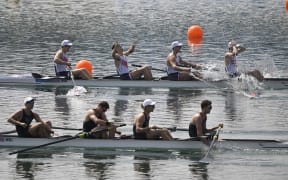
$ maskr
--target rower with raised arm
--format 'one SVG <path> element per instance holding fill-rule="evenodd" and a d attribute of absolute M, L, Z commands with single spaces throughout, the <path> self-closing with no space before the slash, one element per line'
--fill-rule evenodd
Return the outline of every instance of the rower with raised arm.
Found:
<path fill-rule="evenodd" d="M 210 129 L 207 129 L 206 123 L 207 121 L 207 114 L 209 114 L 212 108 L 212 102 L 209 100 L 203 100 L 201 103 L 201 111 L 193 115 L 192 120 L 189 125 L 189 136 L 192 137 L 197 137 L 201 139 L 204 143 L 209 144 L 208 139 L 202 136 L 209 136 L 207 137 L 211 139 L 216 132 L 214 131 L 219 127 L 223 127 L 223 123 L 219 123 L 219 125 Z"/>
<path fill-rule="evenodd" d="M 166 59 L 167 70 L 168 78 L 169 80 L 178 81 L 186 81 L 193 80 L 201 78 L 201 76 L 199 72 L 193 72 L 193 74 L 191 74 L 192 67 L 193 68 L 200 71 L 201 67 L 201 66 L 182 60 L 181 56 L 178 53 L 180 52 L 183 45 L 183 44 L 177 41 L 173 41 L 175 42 L 172 42 L 171 47 L 172 50 L 168 55 Z"/>
<path fill-rule="evenodd" d="M 112 139 L 115 137 L 115 133 L 121 134 L 120 132 L 116 130 L 116 128 L 112 123 L 108 122 L 105 112 L 109 109 L 109 105 L 108 102 L 104 101 L 101 101 L 97 106 L 96 108 L 91 109 L 87 112 L 83 122 L 83 131 L 87 133 L 88 133 L 88 138 L 107 139 Z M 95 132 L 97 133 L 93 133 L 93 131 Z M 103 131 L 100 130 L 103 129 Z"/>
<path fill-rule="evenodd" d="M 83 68 L 72 70 L 71 69 L 71 63 L 69 62 L 67 54 L 72 46 L 72 43 L 68 40 L 63 40 L 61 43 L 61 49 L 58 50 L 55 55 L 53 61 L 55 65 L 55 68 L 56 76 L 64 76 L 66 79 L 70 79 L 71 73 L 70 75 L 70 71 L 76 79 L 81 79 L 88 80 L 93 79 L 92 75 L 89 73 L 87 69 Z"/>
<path fill-rule="evenodd" d="M 150 66 L 143 66 L 130 71 L 129 72 L 128 63 L 128 59 L 127 57 L 132 53 L 133 53 L 135 48 L 135 44 L 131 44 L 133 45 L 126 51 L 124 51 L 121 45 L 120 45 L 117 40 L 113 45 L 112 48 L 112 56 L 114 60 L 114 63 L 116 67 L 117 72 L 120 76 L 120 79 L 123 80 L 138 80 L 142 78 L 142 75 L 145 80 L 152 80 L 153 78 Z"/>
<path fill-rule="evenodd" d="M 150 117 L 150 113 L 154 111 L 156 102 L 155 102 L 150 99 L 146 99 L 141 105 L 142 109 L 143 107 L 143 112 L 142 112 L 135 116 L 133 128 L 133 134 L 136 140 L 137 139 L 155 139 L 172 140 L 173 138 L 167 128 L 163 128 L 155 126 L 149 126 Z"/>
<path fill-rule="evenodd" d="M 233 40 L 228 43 L 228 52 L 225 53 L 224 59 L 225 67 L 225 71 L 228 76 L 232 78 L 234 77 L 238 77 L 242 74 L 238 71 L 237 66 L 237 61 L 236 56 L 246 50 L 246 48 L 236 43 L 237 42 Z M 246 73 L 246 74 L 254 77 L 260 82 L 264 80 L 264 76 L 262 74 L 259 70 L 255 69 L 244 73 Z"/>
<path fill-rule="evenodd" d="M 14 113 L 8 120 L 8 122 L 16 126 L 16 131 L 19 137 L 35 137 L 44 138 L 51 137 L 51 134 L 55 133 L 51 130 L 53 124 L 49 121 L 43 121 L 38 114 L 32 111 L 32 110 L 34 106 L 35 99 L 31 97 L 27 97 L 24 99 L 24 103 L 25 107 Z M 35 119 L 36 123 L 32 124 L 31 124 L 33 119 Z"/>

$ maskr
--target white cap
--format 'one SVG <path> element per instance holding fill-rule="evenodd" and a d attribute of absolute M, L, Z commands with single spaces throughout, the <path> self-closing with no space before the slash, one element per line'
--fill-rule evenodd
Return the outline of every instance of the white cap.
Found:
<path fill-rule="evenodd" d="M 143 105 L 142 103 L 143 107 L 149 106 L 152 106 L 156 104 L 156 102 L 155 102 L 150 99 L 146 99 L 145 101 L 144 99 Z"/>
<path fill-rule="evenodd" d="M 236 42 L 233 40 L 228 43 L 228 48 L 230 48 L 236 45 Z"/>
<path fill-rule="evenodd" d="M 72 43 L 68 40 L 63 40 L 61 43 L 62 48 L 64 46 L 72 46 Z"/>
<path fill-rule="evenodd" d="M 26 97 L 24 100 L 24 104 L 26 104 L 26 103 L 36 100 L 32 97 Z"/>
<path fill-rule="evenodd" d="M 171 43 L 171 48 L 174 49 L 176 47 L 181 47 L 183 44 L 177 41 L 175 41 Z"/>

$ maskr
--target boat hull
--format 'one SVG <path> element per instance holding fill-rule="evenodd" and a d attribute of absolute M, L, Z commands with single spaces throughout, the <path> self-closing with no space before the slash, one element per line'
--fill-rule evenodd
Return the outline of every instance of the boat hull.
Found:
<path fill-rule="evenodd" d="M 228 89 L 233 84 L 232 90 L 236 83 L 236 85 L 241 83 L 241 81 L 238 81 L 237 78 L 221 80 L 210 81 L 206 80 L 200 81 L 201 80 L 187 81 L 172 81 L 160 79 L 150 80 L 152 81 L 142 80 L 136 80 L 132 81 L 124 80 L 120 80 L 114 77 L 105 79 L 106 78 L 96 77 L 92 80 L 76 80 L 76 84 L 79 86 L 92 87 L 108 87 L 145 88 L 149 87 L 154 88 L 181 88 L 198 89 L 209 88 Z M 51 87 L 73 87 L 74 85 L 71 80 L 67 80 L 63 78 L 44 76 L 39 75 L 38 79 L 31 75 L 11 75 L 9 76 L 0 76 L 0 86 L 12 86 Z M 264 88 L 269 89 L 288 89 L 288 78 L 265 78 L 262 84 Z"/>
<path fill-rule="evenodd" d="M 192 139 L 179 139 L 170 141 L 158 140 L 146 140 L 124 139 L 89 139 L 77 138 L 71 140 L 53 144 L 49 145 L 49 147 L 69 148 L 69 147 L 80 148 L 88 148 L 101 149 L 105 148 L 122 149 L 126 149 L 141 150 L 145 149 L 172 150 L 202 150 L 208 149 L 208 146 L 198 140 Z M 231 149 L 235 149 L 239 148 L 244 149 L 288 149 L 288 143 L 274 140 L 265 140 L 243 139 L 223 139 L 217 141 L 216 144 L 217 147 L 222 147 Z M 37 146 L 48 143 L 52 143 L 66 138 L 68 137 L 46 138 L 22 138 L 15 136 L 10 136 L 6 135 L 0 137 L 0 147 L 30 147 Z"/>

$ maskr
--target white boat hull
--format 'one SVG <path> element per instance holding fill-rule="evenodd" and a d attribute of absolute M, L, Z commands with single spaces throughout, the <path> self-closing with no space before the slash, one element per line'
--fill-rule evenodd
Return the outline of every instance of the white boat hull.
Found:
<path fill-rule="evenodd" d="M 230 85 L 236 83 L 236 85 L 240 83 L 236 78 L 225 80 L 210 81 L 206 80 L 200 81 L 201 80 L 189 81 L 173 81 L 158 79 L 160 80 L 150 80 L 152 81 L 140 80 L 130 81 L 124 80 L 120 80 L 116 78 L 103 79 L 99 77 L 95 77 L 95 79 L 91 80 L 76 80 L 76 84 L 79 86 L 92 87 L 128 87 L 145 88 L 149 87 L 154 88 L 188 88 L 192 89 L 215 88 L 220 88 L 229 89 Z M 48 77 L 35 78 L 31 75 L 12 75 L 8 76 L 0 76 L 0 86 L 29 86 L 52 87 L 72 87 L 74 83 L 70 80 L 67 80 L 63 78 L 52 77 Z M 288 89 L 288 78 L 265 78 L 262 83 L 264 88 L 269 89 Z"/>
<path fill-rule="evenodd" d="M 67 148 L 71 147 L 80 148 L 88 148 L 103 149 L 101 148 L 126 149 L 140 150 L 146 149 L 151 150 L 155 149 L 162 150 L 189 150 L 193 149 L 197 150 L 206 149 L 209 147 L 198 140 L 186 139 L 168 141 L 160 140 L 146 140 L 124 139 L 88 139 L 78 138 L 70 140 L 66 141 L 49 145 L 49 147 L 56 147 Z M 288 149 L 288 143 L 272 140 L 268 140 L 230 139 L 224 139 L 222 140 L 218 140 L 216 144 L 217 147 L 231 148 L 252 149 Z M 0 147 L 31 147 L 53 142 L 65 139 L 65 137 L 51 138 L 20 138 L 16 136 L 7 136 L 0 136 Z"/>

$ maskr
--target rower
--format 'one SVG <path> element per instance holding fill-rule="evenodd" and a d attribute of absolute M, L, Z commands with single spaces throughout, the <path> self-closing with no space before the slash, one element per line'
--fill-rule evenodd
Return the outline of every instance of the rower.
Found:
<path fill-rule="evenodd" d="M 212 139 L 212 138 L 216 132 L 214 131 L 219 128 L 217 127 L 222 127 L 223 129 L 223 124 L 221 123 L 219 123 L 219 125 L 210 129 L 207 129 L 206 125 L 207 119 L 207 114 L 209 114 L 212 108 L 212 102 L 208 100 L 203 100 L 201 103 L 201 112 L 196 113 L 192 118 L 192 120 L 189 125 L 189 136 L 192 137 L 197 137 L 201 139 L 205 144 L 209 144 L 207 138 L 202 136 L 207 136 L 208 134 L 208 139 Z"/>
<path fill-rule="evenodd" d="M 117 131 L 116 128 L 112 123 L 108 122 L 105 112 L 109 109 L 109 105 L 108 102 L 104 101 L 103 101 L 99 103 L 96 108 L 88 110 L 83 122 L 83 131 L 89 133 L 88 138 L 107 139 L 112 139 L 115 137 L 115 133 L 121 134 L 121 132 Z M 93 133 L 93 132 L 97 132 L 98 133 Z M 100 130 L 103 129 L 103 131 Z"/>
<path fill-rule="evenodd" d="M 195 70 L 199 70 L 202 68 L 199 65 L 187 62 L 183 60 L 182 59 L 178 54 L 181 50 L 183 44 L 177 41 L 173 41 L 175 42 L 172 42 L 171 47 L 172 51 L 169 54 L 166 59 L 167 70 L 168 78 L 169 80 L 178 81 L 186 81 L 193 80 L 201 78 L 201 74 L 198 72 L 193 72 L 193 74 L 190 73 L 192 68 L 197 69 Z"/>
<path fill-rule="evenodd" d="M 128 58 L 127 58 L 130 54 L 134 52 L 135 46 L 135 44 L 132 45 L 128 50 L 124 52 L 122 47 L 117 41 L 113 44 L 112 49 L 112 58 L 113 56 L 115 67 L 116 65 L 117 72 L 120 76 L 120 79 L 123 80 L 138 80 L 142 78 L 143 75 L 144 80 L 152 80 L 153 78 L 150 66 L 143 66 L 138 68 L 131 71 L 129 71 L 128 64 Z"/>
<path fill-rule="evenodd" d="M 92 75 L 89 73 L 87 69 L 83 68 L 72 70 L 71 69 L 71 64 L 68 59 L 67 52 L 69 52 L 70 48 L 72 47 L 72 43 L 68 40 L 63 40 L 61 44 L 61 49 L 58 50 L 55 55 L 53 60 L 55 65 L 54 64 L 56 75 L 57 76 L 63 76 L 67 78 L 65 79 L 70 79 L 71 74 L 69 73 L 72 73 L 76 80 L 77 79 L 82 79 L 86 80 L 93 79 Z"/>
<path fill-rule="evenodd" d="M 156 102 L 155 102 L 150 99 L 146 99 L 141 105 L 142 109 L 143 107 L 143 112 L 135 116 L 133 128 L 133 134 L 136 140 L 137 139 L 155 139 L 172 140 L 173 138 L 170 133 L 166 128 L 163 128 L 155 126 L 149 126 L 150 117 L 150 113 L 154 111 Z"/>
<path fill-rule="evenodd" d="M 233 40 L 228 43 L 228 52 L 226 52 L 224 57 L 225 69 L 226 74 L 231 78 L 238 77 L 242 74 L 237 70 L 237 63 L 236 56 L 246 50 L 246 48 L 236 43 L 237 42 Z M 264 76 L 262 74 L 259 70 L 255 69 L 244 73 L 246 74 L 255 77 L 258 81 L 262 82 L 264 80 Z"/>
<path fill-rule="evenodd" d="M 27 97 L 24 99 L 24 103 L 25 107 L 14 113 L 8 120 L 8 122 L 15 125 L 16 126 L 16 130 L 19 137 L 35 137 L 44 138 L 51 137 L 51 134 L 55 133 L 51 130 L 52 125 L 50 121 L 44 121 L 40 118 L 38 114 L 32 111 L 32 110 L 34 106 L 35 99 L 31 97 Z M 31 124 L 31 123 L 34 118 L 36 122 L 37 123 Z"/>

